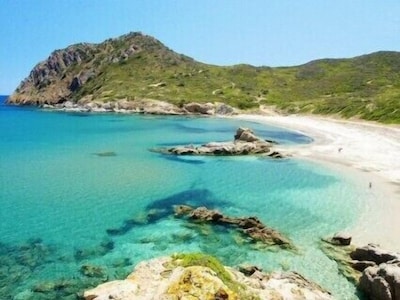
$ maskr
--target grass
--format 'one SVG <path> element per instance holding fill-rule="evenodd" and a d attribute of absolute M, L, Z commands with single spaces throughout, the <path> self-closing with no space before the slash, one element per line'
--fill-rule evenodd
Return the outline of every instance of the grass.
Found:
<path fill-rule="evenodd" d="M 254 300 L 260 299 L 259 297 L 252 294 L 253 293 L 246 292 L 245 286 L 235 281 L 219 260 L 212 256 L 206 254 L 200 253 L 182 253 L 172 255 L 173 263 L 179 266 L 185 267 L 196 266 L 201 266 L 209 268 L 215 272 L 217 276 L 227 287 L 239 295 L 239 299 Z"/>
<path fill-rule="evenodd" d="M 354 117 L 386 123 L 400 123 L 400 52 L 380 52 L 348 59 L 324 59 L 293 67 L 256 67 L 244 64 L 232 66 L 218 66 L 201 63 L 183 55 L 174 52 L 155 39 L 138 33 L 132 33 L 94 46 L 76 45 L 77 51 L 83 52 L 84 61 L 68 66 L 61 75 L 65 78 L 71 78 L 81 71 L 93 71 L 96 75 L 70 96 L 75 102 L 87 95 L 92 95 L 94 100 L 109 101 L 121 99 L 154 99 L 166 101 L 179 105 L 190 102 L 223 102 L 241 109 L 255 109 L 261 104 L 275 107 L 285 112 L 294 113 L 311 113 L 329 115 L 333 114 L 348 118 Z M 135 51 L 127 56 L 128 50 L 135 46 Z M 38 90 L 32 90 L 32 95 L 37 94 Z"/>

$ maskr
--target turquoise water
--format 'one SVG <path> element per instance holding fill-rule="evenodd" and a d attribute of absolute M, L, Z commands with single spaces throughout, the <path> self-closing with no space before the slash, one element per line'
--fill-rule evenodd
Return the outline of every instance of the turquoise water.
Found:
<path fill-rule="evenodd" d="M 325 257 L 318 248 L 319 239 L 352 226 L 363 204 L 357 186 L 342 175 L 316 164 L 294 159 L 275 160 L 255 157 L 232 158 L 210 157 L 169 157 L 150 152 L 149 148 L 179 144 L 231 140 L 237 126 L 251 127 L 261 136 L 286 144 L 309 143 L 311 138 L 274 127 L 229 119 L 100 114 L 73 114 L 41 111 L 30 108 L 0 106 L 0 299 L 55 299 L 76 299 L 75 293 L 107 279 L 122 278 L 141 260 L 182 251 L 202 251 L 215 255 L 225 263 L 232 266 L 246 262 L 262 266 L 266 270 L 288 270 L 297 271 L 328 289 L 339 299 L 356 299 L 354 287 L 338 274 L 336 264 Z M 256 215 L 265 223 L 289 236 L 299 249 L 298 253 L 275 249 L 256 249 L 235 235 L 219 228 L 191 228 L 185 221 L 174 218 L 165 210 L 176 204 L 183 203 L 219 209 L 227 215 L 240 216 Z M 142 219 L 149 211 L 165 212 L 146 224 L 139 224 L 132 221 Z M 100 274 L 84 274 L 83 265 L 97 266 Z M 115 152 L 115 156 L 97 156 L 103 152 Z M 53 287 L 46 290 L 42 286 Z"/>

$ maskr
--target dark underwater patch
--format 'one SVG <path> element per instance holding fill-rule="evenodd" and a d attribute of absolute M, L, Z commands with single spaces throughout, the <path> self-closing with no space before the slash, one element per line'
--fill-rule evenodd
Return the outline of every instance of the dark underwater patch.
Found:
<path fill-rule="evenodd" d="M 100 157 L 112 157 L 117 155 L 116 152 L 112 151 L 106 151 L 104 152 L 100 152 L 94 153 L 92 154 Z"/>
<path fill-rule="evenodd" d="M 182 124 L 175 124 L 174 126 L 176 129 L 190 133 L 199 133 L 197 134 L 206 133 L 216 132 L 221 133 L 233 133 L 235 130 L 235 128 L 233 127 L 217 128 L 207 128 L 193 127 Z"/>
<path fill-rule="evenodd" d="M 207 189 L 189 189 L 191 190 L 186 190 L 182 192 L 171 195 L 171 196 L 154 201 L 146 207 L 147 211 L 154 209 L 164 209 L 168 208 L 173 213 L 173 206 L 182 204 L 189 205 L 197 207 L 198 206 L 214 207 L 217 205 L 221 205 L 227 203 L 216 199 L 212 192 Z"/>
<path fill-rule="evenodd" d="M 71 112 L 66 114 L 69 116 L 74 117 L 89 117 L 94 115 L 90 113 L 80 112 Z"/>
<path fill-rule="evenodd" d="M 124 220 L 121 226 L 114 228 L 110 228 L 106 230 L 108 235 L 113 236 L 123 235 L 131 231 L 134 227 L 147 225 L 157 222 L 174 214 L 174 209 L 172 208 L 176 205 L 188 205 L 197 207 L 200 206 L 213 207 L 226 204 L 227 202 L 216 199 L 212 192 L 207 189 L 192 189 L 177 193 L 168 197 L 160 199 L 154 201 L 146 207 L 146 217 L 143 219 L 133 218 Z"/>
<path fill-rule="evenodd" d="M 288 131 L 264 130 L 266 129 L 255 129 L 256 133 L 262 137 L 266 139 L 277 141 L 287 141 L 287 142 L 303 144 L 311 143 L 313 140 L 312 138 L 302 134 L 294 132 Z"/>
<path fill-rule="evenodd" d="M 167 155 L 163 154 L 159 156 L 167 160 L 183 163 L 196 165 L 205 164 L 205 161 L 204 161 L 197 159 L 186 159 L 179 156 L 173 155 Z"/>

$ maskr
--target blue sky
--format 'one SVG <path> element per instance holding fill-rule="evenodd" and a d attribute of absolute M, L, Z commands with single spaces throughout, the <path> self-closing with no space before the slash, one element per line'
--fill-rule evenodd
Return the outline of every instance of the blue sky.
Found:
<path fill-rule="evenodd" d="M 185 54 L 203 62 L 221 65 L 244 63 L 272 66 L 285 66 L 302 64 L 314 59 L 325 58 L 351 57 L 380 50 L 389 50 L 400 51 L 400 0 L 394 0 L 216 0 L 26 0 L 0 0 L 0 32 L 1 36 L 0 59 L 0 94 L 10 94 L 29 73 L 36 63 L 47 58 L 52 51 L 79 42 L 98 42 L 133 31 L 139 31 L 153 36 L 175 51 Z"/>

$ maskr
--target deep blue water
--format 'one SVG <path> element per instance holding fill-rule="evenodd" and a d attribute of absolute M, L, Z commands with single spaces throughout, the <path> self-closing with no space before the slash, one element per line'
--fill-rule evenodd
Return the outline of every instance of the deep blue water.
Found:
<path fill-rule="evenodd" d="M 317 247 L 320 238 L 352 226 L 362 203 L 359 190 L 349 179 L 319 165 L 295 159 L 277 160 L 253 157 L 233 158 L 209 157 L 171 157 L 149 152 L 150 148 L 169 145 L 231 140 L 237 126 L 251 127 L 257 134 L 284 144 L 309 143 L 311 139 L 303 135 L 274 127 L 228 119 L 105 114 L 75 114 L 41 111 L 34 108 L 3 105 L 5 98 L 0 96 L 0 262 L 0 299 L 10 299 L 17 295 L 22 299 L 47 299 L 42 295 L 54 295 L 38 292 L 38 285 L 50 282 L 58 286 L 51 291 L 64 299 L 82 289 L 98 284 L 103 278 L 86 276 L 82 270 L 85 264 L 98 266 L 108 279 L 122 278 L 141 260 L 182 251 L 202 251 L 218 256 L 225 264 L 234 265 L 245 263 L 258 264 L 268 271 L 279 269 L 298 271 L 331 291 L 340 299 L 354 299 L 354 288 L 338 273 L 336 264 L 325 257 Z M 279 249 L 259 250 L 236 235 L 220 228 L 213 230 L 208 227 L 201 231 L 189 227 L 185 221 L 172 217 L 170 207 L 176 204 L 204 205 L 234 216 L 258 216 L 263 222 L 288 235 L 300 250 L 297 254 Z M 104 152 L 114 152 L 115 156 L 98 156 Z M 146 220 L 148 212 L 153 212 L 155 217 Z"/>

